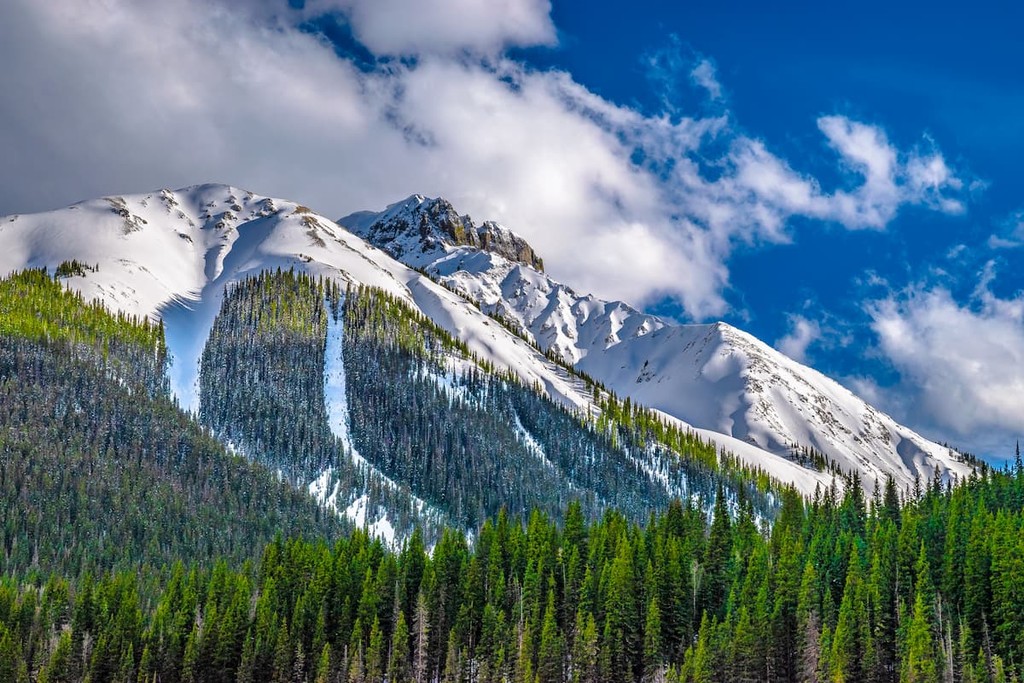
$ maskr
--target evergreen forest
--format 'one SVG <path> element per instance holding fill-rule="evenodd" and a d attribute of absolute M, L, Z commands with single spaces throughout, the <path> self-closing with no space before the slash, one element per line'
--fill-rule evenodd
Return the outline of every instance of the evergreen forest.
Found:
<path fill-rule="evenodd" d="M 773 525 L 758 525 L 746 501 L 732 517 L 721 494 L 709 518 L 699 507 L 676 502 L 641 526 L 610 510 L 599 521 L 587 523 L 577 502 L 570 504 L 561 525 L 536 511 L 525 526 L 503 513 L 484 523 L 472 546 L 461 533 L 447 532 L 429 553 L 418 531 L 397 552 L 359 531 L 333 542 L 275 539 L 266 546 L 257 566 L 220 561 L 205 567 L 174 566 L 159 590 L 142 590 L 133 570 L 65 578 L 9 574 L 0 584 L 0 680 L 89 681 L 509 681 L 539 683 L 567 681 L 1020 681 L 1024 651 L 1024 533 L 1024 467 L 1010 472 L 988 472 L 950 490 L 934 483 L 901 502 L 892 483 L 867 498 L 854 478 L 840 496 L 834 487 L 807 501 L 788 493 Z"/>
<path fill-rule="evenodd" d="M 473 532 L 502 509 L 525 522 L 534 508 L 560 520 L 570 499 L 578 500 L 589 520 L 611 507 L 640 522 L 678 496 L 711 500 L 719 481 L 732 493 L 741 489 L 760 514 L 772 515 L 776 505 L 770 492 L 783 488 L 760 473 L 746 469 L 688 431 L 675 428 L 651 412 L 616 397 L 585 377 L 574 378 L 596 396 L 602 412 L 596 416 L 555 403 L 545 392 L 473 355 L 466 345 L 392 295 L 367 286 L 342 289 L 337 284 L 290 271 L 276 271 L 249 278 L 229 288 L 202 355 L 200 378 L 200 419 L 221 440 L 303 489 L 329 471 L 329 489 L 340 493 L 330 504 L 343 511 L 365 495 L 370 518 L 384 516 L 404 538 L 419 526 L 429 544 L 435 543 L 446 526 Z M 323 380 L 328 361 L 344 364 L 347 424 L 330 427 Z M 343 336 L 338 358 L 328 358 L 328 326 Z M 348 444 L 337 431 L 348 431 Z"/>
<path fill-rule="evenodd" d="M 580 376 L 602 410 L 593 416 L 550 401 L 542 392 L 476 358 L 466 346 L 383 291 L 339 286 L 289 272 L 267 273 L 239 283 L 228 292 L 201 361 L 201 414 L 185 414 L 171 398 L 166 378 L 167 351 L 161 325 L 112 313 L 68 290 L 43 270 L 29 270 L 0 280 L 0 681 L 335 682 L 341 683 L 749 681 L 998 682 L 1024 679 L 1024 464 L 997 472 L 979 463 L 976 474 L 954 485 L 935 479 L 900 492 L 891 480 L 867 492 L 854 474 L 806 499 Z M 392 545 L 370 535 L 307 494 L 308 481 L 326 469 L 345 496 L 369 495 L 403 532 Z M 331 430 L 323 378 L 328 362 L 343 363 L 350 443 Z M 328 334 L 342 328 L 341 358 L 328 358 Z M 657 488 L 639 473 L 660 471 L 677 489 Z"/>
<path fill-rule="evenodd" d="M 346 526 L 267 470 L 229 452 L 210 433 L 181 411 L 168 395 L 162 329 L 148 322 L 112 315 L 97 303 L 85 301 L 36 269 L 0 280 L 0 519 L 3 571 L 13 575 L 54 571 L 77 577 L 84 572 L 139 567 L 156 568 L 181 558 L 208 563 L 220 558 L 236 561 L 259 558 L 260 547 L 279 533 L 334 539 Z"/>

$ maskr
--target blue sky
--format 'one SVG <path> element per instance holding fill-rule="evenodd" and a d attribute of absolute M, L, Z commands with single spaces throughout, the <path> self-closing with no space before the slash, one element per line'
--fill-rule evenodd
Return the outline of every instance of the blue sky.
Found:
<path fill-rule="evenodd" d="M 84 198 L 217 181 L 294 199 L 332 216 L 385 205 L 415 192 L 445 196 L 478 219 L 497 218 L 532 241 L 559 280 L 685 321 L 726 320 L 825 372 L 929 437 L 996 459 L 1010 454 L 1024 422 L 1023 182 L 1016 168 L 1024 148 L 1024 48 L 1017 34 L 1024 12 L 1010 3 L 857 3 L 688 3 L 641 0 L 630 4 L 531 0 L 170 0 L 155 4 L 117 0 L 12 0 L 0 6 L 0 58 L 7 67 L 0 74 L 0 159 L 0 214 L 50 209 Z"/>

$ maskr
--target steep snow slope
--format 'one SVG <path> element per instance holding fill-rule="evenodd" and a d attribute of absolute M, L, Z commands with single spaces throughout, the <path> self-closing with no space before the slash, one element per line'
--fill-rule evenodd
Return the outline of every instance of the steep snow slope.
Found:
<path fill-rule="evenodd" d="M 901 486 L 910 485 L 916 475 L 927 481 L 939 467 L 945 475 L 965 476 L 971 469 L 947 449 L 924 438 L 862 401 L 836 382 L 776 351 L 745 332 L 723 323 L 704 325 L 675 325 L 619 302 L 606 302 L 576 292 L 539 271 L 533 250 L 503 227 L 489 222 L 478 228 L 469 216 L 460 216 L 447 201 L 415 195 L 378 213 L 360 212 L 338 222 L 480 305 L 485 312 L 501 317 L 526 338 L 609 386 L 617 393 L 682 420 L 752 462 L 768 453 L 792 459 L 803 446 L 813 448 L 845 472 L 859 471 L 870 485 L 890 472 Z M 485 231 L 505 235 L 503 242 L 518 244 L 515 249 L 492 248 L 455 237 Z"/>
<path fill-rule="evenodd" d="M 500 368 L 512 368 L 525 382 L 542 386 L 551 396 L 567 405 L 588 408 L 592 398 L 585 384 L 463 298 L 332 222 L 292 202 L 264 197 L 223 185 L 200 185 L 177 190 L 85 201 L 53 212 L 0 218 L 0 274 L 28 267 L 56 268 L 63 261 L 75 259 L 98 270 L 66 279 L 68 284 L 90 298 L 99 298 L 112 308 L 164 321 L 172 361 L 171 386 L 184 408 L 198 408 L 198 362 L 227 285 L 264 269 L 292 268 L 344 282 L 377 286 L 403 299 L 470 346 L 471 351 Z M 502 227 L 490 223 L 466 237 L 466 257 L 497 258 L 502 253 L 534 265 L 542 264 L 523 241 Z M 797 468 L 784 459 L 752 447 L 736 449 L 734 440 L 709 432 L 705 436 L 738 452 L 739 456 L 808 493 L 830 476 Z M 329 473 L 314 483 L 318 497 L 328 497 Z M 524 272 L 549 282 L 529 267 Z M 513 264 L 502 256 L 497 264 Z"/>
<path fill-rule="evenodd" d="M 53 269 L 63 261 L 74 259 L 100 268 L 66 281 L 89 298 L 99 298 L 112 308 L 164 321 L 172 358 L 172 387 L 185 408 L 195 408 L 197 363 L 227 284 L 266 269 L 291 268 L 351 283 L 376 286 L 407 301 L 466 342 L 475 353 L 501 367 L 514 367 L 527 382 L 538 382 L 566 404 L 585 406 L 589 398 L 580 383 L 462 299 L 333 223 L 292 202 L 264 197 L 224 185 L 202 185 L 179 190 L 87 201 L 54 212 L 0 218 L 0 274 L 32 266 Z"/>

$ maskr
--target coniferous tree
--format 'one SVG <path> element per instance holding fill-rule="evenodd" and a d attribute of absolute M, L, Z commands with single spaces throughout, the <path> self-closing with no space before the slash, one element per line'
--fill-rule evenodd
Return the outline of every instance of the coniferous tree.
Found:
<path fill-rule="evenodd" d="M 704 610 L 717 618 L 724 617 L 725 601 L 728 590 L 728 574 L 732 548 L 731 523 L 724 490 L 720 485 L 716 492 L 712 520 L 703 562 L 703 587 L 701 604 Z"/>

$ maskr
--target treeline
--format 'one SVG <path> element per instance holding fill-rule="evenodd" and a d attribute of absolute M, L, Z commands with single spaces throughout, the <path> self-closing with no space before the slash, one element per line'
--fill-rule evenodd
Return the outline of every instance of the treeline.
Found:
<path fill-rule="evenodd" d="M 258 569 L 232 569 L 222 562 L 210 570 L 175 569 L 164 591 L 150 603 L 141 598 L 131 573 L 74 582 L 0 582 L 0 679 L 245 682 L 250 680 L 331 682 L 508 681 L 543 683 L 570 681 L 1019 681 L 1024 653 L 1024 572 L 1024 469 L 978 476 L 950 491 L 935 483 L 901 506 L 891 482 L 870 504 L 854 478 L 841 498 L 832 488 L 807 504 L 794 492 L 785 493 L 780 515 L 770 529 L 760 527 L 744 501 L 732 517 L 721 494 L 709 520 L 700 507 L 676 502 L 641 528 L 614 511 L 587 525 L 578 503 L 570 504 L 562 526 L 535 512 L 526 526 L 503 514 L 485 523 L 471 546 L 462 534 L 448 531 L 429 555 L 418 533 L 397 553 L 359 532 L 332 545 L 278 539 L 267 546 Z"/>
<path fill-rule="evenodd" d="M 559 520 L 569 500 L 577 499 L 590 520 L 612 506 L 639 522 L 677 496 L 710 499 L 720 480 L 734 497 L 740 487 L 758 512 L 770 516 L 776 504 L 769 492 L 774 484 L 724 457 L 720 464 L 714 446 L 635 405 L 595 388 L 600 404 L 599 417 L 555 404 L 540 387 L 527 386 L 510 371 L 500 371 L 404 302 L 377 289 L 354 287 L 343 293 L 336 283 L 280 269 L 245 280 L 228 289 L 202 356 L 200 378 L 200 419 L 223 441 L 303 488 L 330 469 L 324 491 L 339 493 L 327 502 L 342 511 L 353 505 L 365 507 L 367 524 L 385 518 L 404 537 L 420 525 L 429 543 L 436 543 L 445 524 L 471 531 L 503 508 L 524 521 L 535 508 Z M 328 362 L 343 363 L 351 442 L 367 464 L 354 457 L 329 425 L 323 380 Z M 343 337 L 341 358 L 326 359 L 326 334 L 329 327 Z"/>
<path fill-rule="evenodd" d="M 181 411 L 167 395 L 163 336 L 161 327 L 109 313 L 98 304 L 88 304 L 40 271 L 28 271 L 0 281 L 0 565 L 5 573 L 58 571 L 70 576 L 119 567 L 162 566 L 182 557 L 208 564 L 220 556 L 235 561 L 253 557 L 278 532 L 333 538 L 343 532 L 343 524 L 317 507 L 305 494 L 279 482 L 271 472 L 227 453 L 222 445 Z"/>
<path fill-rule="evenodd" d="M 365 521 L 371 523 L 384 516 L 397 534 L 406 537 L 419 525 L 432 542 L 438 539 L 444 526 L 452 521 L 436 510 L 421 510 L 404 481 L 390 482 L 378 472 L 355 461 L 340 438 L 330 429 L 325 398 L 326 337 L 329 323 L 341 315 L 342 291 L 336 283 L 289 271 L 264 272 L 229 287 L 202 354 L 200 368 L 200 420 L 222 441 L 231 444 L 247 457 L 283 475 L 291 484 L 304 489 L 321 476 L 325 507 L 343 511 L 364 495 Z"/>
<path fill-rule="evenodd" d="M 595 518 L 611 506 L 636 521 L 645 520 L 652 511 L 664 508 L 673 497 L 711 499 L 719 482 L 735 495 L 740 488 L 760 513 L 770 515 L 774 508 L 767 480 L 728 464 L 720 468 L 714 447 L 660 419 L 652 412 L 599 391 L 599 417 L 557 404 L 539 387 L 528 386 L 510 371 L 498 371 L 485 360 L 474 357 L 466 346 L 397 298 L 374 288 L 353 288 L 344 299 L 344 359 L 353 436 L 359 452 L 393 479 L 407 483 L 418 496 L 446 510 L 461 528 L 473 529 L 503 508 L 525 521 L 535 508 L 558 520 L 570 499 L 578 500 L 588 518 Z"/>

